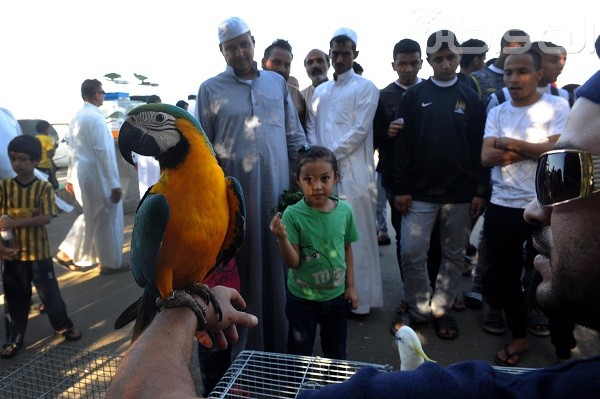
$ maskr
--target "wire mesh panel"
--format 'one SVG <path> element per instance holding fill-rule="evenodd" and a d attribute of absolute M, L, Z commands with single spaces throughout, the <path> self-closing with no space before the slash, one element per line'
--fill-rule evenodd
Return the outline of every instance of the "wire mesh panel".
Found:
<path fill-rule="evenodd" d="M 511 374 L 515 374 L 519 375 L 520 374 L 524 374 L 538 369 L 534 368 L 525 368 L 519 367 L 499 366 L 492 366 L 495 370 L 506 373 Z"/>
<path fill-rule="evenodd" d="M 308 389 L 313 390 L 329 384 L 342 382 L 349 378 L 357 371 L 366 366 L 372 366 L 383 372 L 388 372 L 392 371 L 392 366 L 349 361 L 336 360 L 318 357 L 300 356 L 254 351 L 242 351 L 233 363 L 208 398 L 295 398 L 299 391 Z"/>
<path fill-rule="evenodd" d="M 11 368 L 0 375 L 0 398 L 15 399 L 44 398 L 76 399 L 85 398 L 105 398 L 106 393 L 122 357 L 101 352 L 90 352 L 63 346 L 47 346 L 42 352 L 30 357 L 19 364 Z"/>

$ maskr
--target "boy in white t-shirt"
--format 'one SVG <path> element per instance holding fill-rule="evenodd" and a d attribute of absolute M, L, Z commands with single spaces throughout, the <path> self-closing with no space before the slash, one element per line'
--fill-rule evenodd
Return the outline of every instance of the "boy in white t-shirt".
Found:
<path fill-rule="evenodd" d="M 494 359 L 497 364 L 505 366 L 515 366 L 527 349 L 527 319 L 521 283 L 522 271 L 526 264 L 523 260 L 523 246 L 530 239 L 535 227 L 525 222 L 523 215 L 525 208 L 535 197 L 534 179 L 536 170 L 537 160 L 541 154 L 554 148 L 554 144 L 563 130 L 569 113 L 569 103 L 563 98 L 537 92 L 537 85 L 542 77 L 541 58 L 538 52 L 530 50 L 522 54 L 509 55 L 506 60 L 504 70 L 504 80 L 512 99 L 490 110 L 487 117 L 482 152 L 482 164 L 491 168 L 492 196 L 487 210 L 483 229 L 487 247 L 487 259 L 490 268 L 483 275 L 484 292 L 489 289 L 500 294 L 500 302 L 504 310 L 508 326 L 511 330 L 513 341 L 498 352 Z"/>

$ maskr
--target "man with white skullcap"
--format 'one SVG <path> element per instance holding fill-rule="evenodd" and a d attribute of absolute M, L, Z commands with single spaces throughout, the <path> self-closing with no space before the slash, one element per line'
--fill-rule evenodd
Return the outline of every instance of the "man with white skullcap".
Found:
<path fill-rule="evenodd" d="M 236 177 L 243 189 L 247 213 L 245 242 L 237 256 L 241 292 L 248 306 L 247 310 L 257 316 L 262 322 L 253 330 L 240 330 L 240 338 L 233 348 L 233 357 L 243 349 L 286 353 L 287 321 L 285 314 L 286 292 L 286 273 L 275 238 L 270 232 L 268 226 L 273 215 L 272 211 L 284 189 L 290 189 L 290 168 L 294 166 L 298 148 L 306 144 L 305 134 L 290 96 L 287 83 L 277 72 L 258 70 L 254 57 L 255 41 L 246 22 L 238 17 L 230 17 L 218 26 L 219 47 L 227 64 L 225 71 L 203 82 L 200 87 L 197 98 L 197 112 L 199 120 L 213 147 L 226 175 Z M 202 364 L 202 372 L 211 372 L 210 381 L 205 380 L 205 395 L 209 393 L 227 367 L 215 372 L 213 367 Z M 208 357 L 224 356 L 219 352 Z M 215 281 L 219 284 L 227 285 L 226 281 Z M 227 362 L 218 367 L 228 366 Z"/>
<path fill-rule="evenodd" d="M 219 43 L 225 42 L 237 36 L 241 35 L 245 33 L 250 32 L 249 26 L 241 18 L 237 17 L 231 17 L 222 22 L 218 27 L 218 31 Z"/>
<path fill-rule="evenodd" d="M 354 264 L 354 278 L 359 297 L 359 306 L 348 315 L 352 317 L 366 317 L 372 307 L 383 307 L 383 295 L 376 227 L 374 222 L 376 215 L 375 205 L 376 201 L 373 138 L 373 120 L 379 97 L 378 89 L 372 82 L 354 72 L 352 65 L 359 52 L 356 50 L 357 34 L 350 28 L 341 28 L 335 31 L 330 42 L 330 57 L 334 72 L 334 80 L 323 83 L 315 89 L 312 99 L 312 103 L 308 105 L 307 140 L 312 144 L 322 145 L 330 149 L 338 159 L 343 178 L 337 185 L 336 190 L 340 197 L 345 198 L 352 207 L 355 215 L 360 237 L 359 241 L 352 244 Z"/>

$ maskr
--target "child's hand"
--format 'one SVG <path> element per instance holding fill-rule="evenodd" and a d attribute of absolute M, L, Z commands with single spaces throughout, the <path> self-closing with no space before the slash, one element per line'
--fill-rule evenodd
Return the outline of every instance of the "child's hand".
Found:
<path fill-rule="evenodd" d="M 9 216 L 10 217 L 4 217 L 0 218 L 0 228 L 11 228 L 18 227 L 14 225 L 14 220 L 13 218 Z"/>
<path fill-rule="evenodd" d="M 274 233 L 277 238 L 279 239 L 283 239 L 287 238 L 287 233 L 285 225 L 282 221 L 281 218 L 281 214 L 279 211 L 273 218 L 269 226 L 272 233 Z"/>
<path fill-rule="evenodd" d="M 0 259 L 7 260 L 13 260 L 16 255 L 18 254 L 19 250 L 16 248 L 12 248 L 1 245 L 0 246 Z"/>
<path fill-rule="evenodd" d="M 345 292 L 344 293 L 344 298 L 346 298 L 350 309 L 357 309 L 358 305 L 359 299 L 356 289 L 354 287 L 352 288 L 347 288 Z"/>

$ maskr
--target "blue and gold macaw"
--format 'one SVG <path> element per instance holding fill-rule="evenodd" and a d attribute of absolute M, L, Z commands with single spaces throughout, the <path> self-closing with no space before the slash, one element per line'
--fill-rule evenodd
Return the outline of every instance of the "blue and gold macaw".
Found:
<path fill-rule="evenodd" d="M 245 208 L 241 186 L 235 178 L 225 176 L 216 159 L 213 148 L 197 120 L 187 111 L 175 106 L 164 104 L 147 104 L 136 108 L 130 112 L 120 130 L 118 141 L 121 154 L 129 163 L 134 164 L 131 153 L 155 157 L 159 162 L 161 174 L 159 181 L 147 190 L 136 210 L 131 242 L 131 259 L 133 275 L 138 285 L 144 288 L 142 297 L 128 308 L 115 322 L 115 328 L 121 328 L 135 319 L 132 341 L 147 327 L 156 313 L 158 304 L 164 306 L 176 306 L 168 301 L 177 302 L 182 291 L 193 292 L 202 296 L 207 303 L 211 299 L 215 306 L 219 305 L 206 286 L 200 284 L 206 276 L 235 256 L 243 241 L 245 232 Z M 198 308 L 194 309 L 195 302 L 189 298 L 194 303 L 184 303 L 192 308 L 200 320 L 202 313 Z"/>

